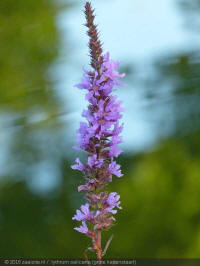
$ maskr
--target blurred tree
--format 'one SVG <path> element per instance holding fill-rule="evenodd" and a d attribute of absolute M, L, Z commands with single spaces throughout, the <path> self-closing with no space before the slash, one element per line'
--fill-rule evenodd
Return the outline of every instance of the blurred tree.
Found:
<path fill-rule="evenodd" d="M 153 90 L 151 86 L 147 86 L 147 95 L 151 93 L 152 103 L 150 105 L 155 115 L 159 108 L 162 110 L 162 115 L 157 116 L 160 123 L 160 129 L 170 134 L 186 135 L 196 131 L 200 128 L 200 108 L 199 104 L 200 98 L 200 80 L 199 76 L 200 68 L 200 55 L 198 51 L 192 51 L 190 52 L 185 52 L 160 58 L 155 64 L 156 76 L 152 82 Z"/>
<path fill-rule="evenodd" d="M 185 26 L 190 30 L 195 30 L 193 31 L 199 32 L 200 21 L 199 19 L 200 5 L 200 1 L 198 0 L 178 0 L 178 3 L 181 8 L 180 11 L 185 13 L 184 14 Z"/>
<path fill-rule="evenodd" d="M 117 220 L 121 222 L 116 226 L 114 233 L 116 237 L 112 244 L 112 257 L 133 257 L 182 258 L 186 257 L 191 258 L 200 256 L 200 244 L 199 240 L 200 224 L 200 210 L 199 206 L 200 196 L 200 137 L 199 139 L 200 132 L 190 136 L 168 140 L 164 143 L 159 145 L 155 151 L 147 154 L 137 156 L 132 163 L 132 169 L 126 174 L 122 184 L 118 187 L 113 189 L 119 191 L 123 200 L 122 203 L 124 208 Z"/>
<path fill-rule="evenodd" d="M 74 234 L 73 229 L 72 220 L 71 222 L 72 213 L 68 203 L 67 196 L 68 191 L 66 186 L 58 193 L 51 193 L 51 196 L 47 197 L 42 197 L 37 194 L 35 195 L 29 190 L 24 182 L 2 184 L 0 188 L 1 193 L 0 200 L 0 224 L 1 242 L 0 240 L 1 257 L 21 257 L 28 258 L 68 257 L 72 258 L 73 257 L 81 256 L 84 248 L 87 244 L 83 240 L 80 244 L 79 236 Z"/>
<path fill-rule="evenodd" d="M 40 111 L 55 111 L 57 107 L 57 101 L 56 96 L 52 89 L 51 81 L 48 74 L 49 66 L 58 55 L 59 35 L 56 25 L 56 16 L 59 10 L 57 4 L 53 1 L 41 0 L 39 5 L 37 1 L 26 1 L 22 0 L 18 1 L 10 0 L 7 1 L 3 0 L 0 4 L 0 22 L 1 26 L 0 31 L 1 36 L 0 49 L 0 65 L 1 71 L 0 94 L 0 107 L 9 108 L 9 110 L 27 112 L 35 108 L 43 109 Z"/>
<path fill-rule="evenodd" d="M 63 148 L 59 150 L 58 139 L 62 136 L 61 126 L 62 124 L 59 115 L 66 112 L 62 105 L 54 86 L 52 75 L 53 64 L 58 57 L 61 38 L 57 24 L 57 17 L 61 9 L 65 6 L 65 11 L 69 6 L 70 2 L 65 0 L 65 5 L 60 1 L 49 0 L 33 1 L 35 0 L 28 1 L 22 0 L 18 1 L 10 0 L 6 1 L 4 0 L 0 2 L 0 32 L 1 36 L 0 49 L 0 66 L 1 70 L 0 93 L 0 106 L 1 114 L 0 118 L 3 123 L 2 134 L 7 135 L 8 141 L 4 142 L 6 153 L 8 157 L 6 164 L 10 166 L 6 169 L 10 176 L 18 176 L 30 178 L 30 173 L 35 171 L 31 167 L 36 164 L 41 163 L 42 160 L 53 162 L 57 155 L 63 152 Z"/>
<path fill-rule="evenodd" d="M 200 108 L 199 104 L 200 98 L 200 80 L 199 76 L 200 68 L 200 55 L 198 47 L 197 45 L 196 49 L 192 42 L 192 45 L 188 45 L 187 49 L 162 56 L 156 59 L 153 65 L 154 71 L 151 71 L 156 75 L 152 75 L 146 79 L 144 85 L 146 89 L 145 92 L 148 99 L 148 114 L 147 112 L 148 119 L 152 120 L 152 123 L 157 123 L 158 129 L 161 133 L 161 137 L 167 137 L 175 135 L 186 135 L 194 132 L 200 128 Z M 199 30 L 200 0 L 177 0 L 177 6 L 183 17 L 184 25 L 188 26 L 188 30 L 197 29 Z"/>

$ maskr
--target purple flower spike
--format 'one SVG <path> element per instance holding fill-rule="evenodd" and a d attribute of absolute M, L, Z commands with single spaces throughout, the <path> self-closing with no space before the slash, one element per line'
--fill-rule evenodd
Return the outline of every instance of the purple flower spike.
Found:
<path fill-rule="evenodd" d="M 77 148 L 84 150 L 88 154 L 84 164 L 77 157 L 75 165 L 72 165 L 72 169 L 78 170 L 82 172 L 85 180 L 84 184 L 78 187 L 78 191 L 86 191 L 85 198 L 87 202 L 81 206 L 81 210 L 77 210 L 72 219 L 83 222 L 81 226 L 74 229 L 79 232 L 83 233 L 92 238 L 93 248 L 97 254 L 97 258 L 101 261 L 103 254 L 101 247 L 101 231 L 109 229 L 113 224 L 114 219 L 113 215 L 117 213 L 116 208 L 121 209 L 119 200 L 120 196 L 115 192 L 109 193 L 103 189 L 112 181 L 112 175 L 119 177 L 123 176 L 120 169 L 120 165 L 116 163 L 115 159 L 122 151 L 118 146 L 122 141 L 121 132 L 124 126 L 119 122 L 122 117 L 122 112 L 125 110 L 121 107 L 122 102 L 117 100 L 117 97 L 113 95 L 114 87 L 122 85 L 120 78 L 124 78 L 125 74 L 120 74 L 117 69 L 121 63 L 112 61 L 109 53 L 103 54 L 102 45 L 98 38 L 98 32 L 94 20 L 94 11 L 89 2 L 86 2 L 85 9 L 87 33 L 90 39 L 89 44 L 92 71 L 84 71 L 82 82 L 75 86 L 86 91 L 85 99 L 88 101 L 88 108 L 82 112 L 82 117 L 87 121 L 80 123 L 77 140 L 78 144 Z"/>

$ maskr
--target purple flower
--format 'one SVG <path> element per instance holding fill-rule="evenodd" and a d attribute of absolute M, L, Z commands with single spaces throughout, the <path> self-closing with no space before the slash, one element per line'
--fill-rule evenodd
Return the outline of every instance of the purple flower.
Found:
<path fill-rule="evenodd" d="M 97 159 L 97 155 L 95 153 L 95 155 L 88 157 L 88 165 L 92 168 L 100 168 L 102 165 L 104 161 L 103 159 Z"/>
<path fill-rule="evenodd" d="M 118 135 L 114 135 L 113 134 L 112 139 L 110 143 L 111 147 L 113 145 L 120 144 L 122 141 L 122 137 Z"/>
<path fill-rule="evenodd" d="M 93 179 L 91 179 L 88 181 L 89 182 L 84 185 L 80 185 L 78 188 L 78 190 L 79 192 L 84 190 L 89 191 L 94 183 L 95 183 L 95 180 Z"/>
<path fill-rule="evenodd" d="M 75 170 L 84 171 L 85 169 L 85 167 L 82 163 L 78 157 L 76 160 L 76 164 L 71 166 L 71 168 Z"/>
<path fill-rule="evenodd" d="M 118 147 L 115 143 L 113 146 L 112 145 L 109 151 L 109 157 L 111 158 L 120 156 L 118 155 L 123 151 L 119 148 Z"/>
<path fill-rule="evenodd" d="M 120 64 L 120 62 L 114 62 L 110 60 L 110 54 L 108 53 L 106 53 L 104 57 L 105 63 L 104 62 L 103 66 L 106 70 L 105 75 L 111 79 L 111 80 L 118 81 L 117 77 L 118 78 L 119 77 L 123 78 L 125 75 L 125 73 L 121 74 L 120 75 L 118 71 L 116 71 L 116 68 L 118 68 Z"/>
<path fill-rule="evenodd" d="M 87 71 L 84 70 L 84 75 L 82 79 L 82 82 L 79 84 L 78 84 L 74 86 L 80 89 L 84 89 L 89 90 L 91 89 L 91 83 L 89 79 L 88 78 Z"/>
<path fill-rule="evenodd" d="M 75 227 L 74 229 L 81 233 L 85 234 L 89 234 L 89 231 L 87 226 L 85 222 L 83 221 L 81 226 L 79 227 Z"/>
<path fill-rule="evenodd" d="M 112 161 L 109 165 L 109 172 L 112 174 L 117 175 L 115 176 L 120 177 L 124 175 L 122 174 L 120 169 L 120 165 L 119 165 L 114 161 Z"/>
<path fill-rule="evenodd" d="M 97 105 L 97 100 L 94 96 L 94 93 L 91 91 L 90 91 L 86 94 L 85 99 L 89 101 L 88 102 L 94 105 Z"/>
<path fill-rule="evenodd" d="M 113 210 L 113 208 L 118 207 L 116 208 L 121 209 L 120 203 L 122 202 L 119 201 L 120 197 L 116 192 L 111 192 L 113 193 L 110 193 L 108 198 L 107 199 L 105 203 L 109 206 L 104 210 L 105 214 L 107 212 L 113 213 L 111 214 L 116 214 L 117 212 L 117 210 Z"/>
<path fill-rule="evenodd" d="M 76 211 L 76 215 L 72 218 L 73 220 L 82 221 L 91 220 L 92 218 L 92 214 L 89 209 L 89 205 L 87 202 L 86 204 L 81 206 L 81 211 L 79 210 Z"/>
<path fill-rule="evenodd" d="M 122 131 L 123 127 L 123 123 L 122 125 L 119 125 L 119 122 L 118 122 L 114 124 L 114 128 L 112 132 L 112 135 L 115 136 L 119 135 Z"/>

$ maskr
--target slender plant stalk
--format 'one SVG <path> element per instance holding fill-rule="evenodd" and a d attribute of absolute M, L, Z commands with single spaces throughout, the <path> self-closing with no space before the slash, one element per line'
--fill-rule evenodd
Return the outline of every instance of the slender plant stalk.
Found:
<path fill-rule="evenodd" d="M 87 152 L 87 162 L 82 163 L 78 157 L 75 164 L 71 168 L 82 172 L 86 182 L 78 187 L 78 191 L 86 191 L 85 198 L 87 203 L 81 206 L 81 210 L 77 210 L 75 215 L 72 219 L 83 222 L 80 227 L 75 227 L 75 230 L 85 234 L 91 238 L 93 243 L 93 247 L 87 249 L 96 251 L 97 259 L 101 260 L 107 249 L 113 237 L 108 240 L 103 253 L 101 243 L 102 231 L 111 228 L 115 219 L 113 215 L 117 213 L 116 208 L 121 209 L 119 200 L 120 196 L 115 192 L 108 193 L 105 188 L 112 180 L 113 175 L 119 177 L 123 176 L 119 166 L 114 159 L 122 152 L 117 145 L 123 141 L 120 135 L 123 127 L 119 122 L 122 115 L 121 101 L 118 101 L 116 96 L 112 95 L 114 86 L 123 85 L 118 79 L 124 77 L 125 74 L 119 74 L 116 69 L 120 63 L 111 61 L 108 53 L 103 55 L 102 45 L 98 37 L 98 32 L 97 27 L 94 23 L 95 15 L 90 2 L 86 2 L 85 9 L 86 24 L 84 25 L 88 28 L 90 59 L 91 71 L 85 71 L 82 82 L 75 87 L 87 90 L 86 99 L 88 102 L 88 109 L 83 111 L 82 115 L 88 122 L 81 122 L 78 132 L 78 145 L 76 148 L 81 149 Z M 85 257 L 87 257 L 87 251 L 85 251 Z"/>
<path fill-rule="evenodd" d="M 101 260 L 102 259 L 102 255 L 101 242 L 101 230 L 98 230 L 97 233 L 97 241 L 98 245 L 97 256 L 98 260 Z"/>

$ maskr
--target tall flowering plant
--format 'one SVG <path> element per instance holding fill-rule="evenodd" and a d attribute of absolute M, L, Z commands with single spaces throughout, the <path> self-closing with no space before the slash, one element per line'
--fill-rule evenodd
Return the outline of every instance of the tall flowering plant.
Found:
<path fill-rule="evenodd" d="M 112 227 L 115 220 L 114 216 L 120 208 L 120 196 L 115 192 L 109 193 L 103 189 L 112 181 L 112 176 L 123 177 L 119 166 L 114 159 L 122 152 L 117 145 L 123 141 L 120 135 L 123 126 L 119 123 L 123 110 L 121 106 L 121 101 L 118 101 L 116 96 L 112 95 L 114 85 L 119 86 L 123 84 L 118 80 L 126 75 L 120 74 L 116 70 L 120 63 L 111 61 L 108 52 L 103 56 L 102 46 L 98 36 L 97 28 L 94 22 L 94 11 L 91 6 L 91 2 L 86 2 L 85 8 L 86 24 L 85 24 L 88 29 L 89 43 L 92 71 L 84 71 L 84 75 L 81 83 L 75 86 L 79 88 L 87 91 L 86 96 L 88 103 L 88 108 L 82 112 L 82 115 L 88 122 L 81 122 L 78 132 L 78 145 L 76 148 L 81 149 L 87 152 L 87 163 L 82 163 L 78 157 L 75 164 L 71 168 L 82 172 L 86 182 L 78 187 L 78 191 L 86 191 L 85 197 L 86 203 L 80 207 L 72 219 L 83 223 L 78 227 L 73 228 L 86 235 L 92 239 L 93 246 L 89 249 L 97 252 L 97 259 L 101 260 L 106 251 L 111 240 L 110 237 L 103 251 L 101 244 L 101 232 Z"/>

